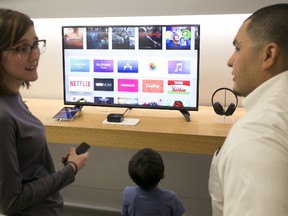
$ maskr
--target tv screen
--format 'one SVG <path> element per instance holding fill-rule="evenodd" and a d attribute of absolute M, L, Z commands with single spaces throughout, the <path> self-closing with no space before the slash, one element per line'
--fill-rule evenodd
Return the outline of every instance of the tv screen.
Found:
<path fill-rule="evenodd" d="M 135 108 L 166 109 L 178 110 L 182 111 L 198 111 L 199 78 L 199 57 L 200 25 L 196 24 L 186 24 L 178 25 L 117 26 L 62 26 L 64 95 L 64 105 L 102 106 Z"/>

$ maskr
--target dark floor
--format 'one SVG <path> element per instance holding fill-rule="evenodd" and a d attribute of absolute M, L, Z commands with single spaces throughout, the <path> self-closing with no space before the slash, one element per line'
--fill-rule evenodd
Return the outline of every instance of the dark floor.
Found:
<path fill-rule="evenodd" d="M 64 212 L 64 216 L 121 216 L 121 214 L 119 210 L 113 209 L 107 209 L 94 207 L 86 206 L 79 206 L 69 203 L 65 203 Z"/>

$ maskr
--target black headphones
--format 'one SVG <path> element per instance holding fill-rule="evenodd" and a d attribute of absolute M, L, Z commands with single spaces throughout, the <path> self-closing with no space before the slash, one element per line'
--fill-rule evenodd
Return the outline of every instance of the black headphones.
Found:
<path fill-rule="evenodd" d="M 237 107 L 238 103 L 238 98 L 234 91 L 228 88 L 222 87 L 224 88 L 220 88 L 215 91 L 212 96 L 211 101 L 214 110 L 216 114 L 221 115 L 229 116 L 233 114 Z M 230 91 L 235 97 L 236 101 L 236 104 L 232 103 L 228 106 L 226 110 L 223 107 L 219 102 L 215 102 L 214 104 L 214 96 L 215 96 L 217 92 L 221 91 L 224 90 L 226 95 L 226 91 Z M 226 96 L 225 94 L 225 98 L 226 100 Z"/>

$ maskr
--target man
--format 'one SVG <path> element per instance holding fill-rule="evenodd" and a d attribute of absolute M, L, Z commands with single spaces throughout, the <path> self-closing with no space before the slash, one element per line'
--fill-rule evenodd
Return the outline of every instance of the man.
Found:
<path fill-rule="evenodd" d="M 209 190 L 212 201 L 213 216 L 288 216 L 288 91 L 288 4 L 279 4 L 262 8 L 250 16 L 241 26 L 234 40 L 235 51 L 228 61 L 228 66 L 232 68 L 232 72 L 234 84 L 234 90 L 237 95 L 245 97 L 242 102 L 247 113 L 234 124 L 221 148 L 214 155 L 210 171 Z"/>

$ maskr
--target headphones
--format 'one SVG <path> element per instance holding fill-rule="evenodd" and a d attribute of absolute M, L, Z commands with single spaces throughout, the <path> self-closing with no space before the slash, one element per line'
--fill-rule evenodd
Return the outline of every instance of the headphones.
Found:
<path fill-rule="evenodd" d="M 237 107 L 238 103 L 238 98 L 234 91 L 231 90 L 231 89 L 223 87 L 216 90 L 213 94 L 211 100 L 212 106 L 213 104 L 213 108 L 215 112 L 215 113 L 222 116 L 222 115 L 229 116 L 233 114 Z M 214 104 L 214 96 L 215 96 L 217 92 L 221 91 L 224 90 L 225 92 L 225 101 L 226 99 L 226 91 L 230 91 L 235 97 L 236 101 L 236 104 L 232 103 L 228 106 L 226 110 L 223 107 L 219 102 L 215 102 Z"/>

